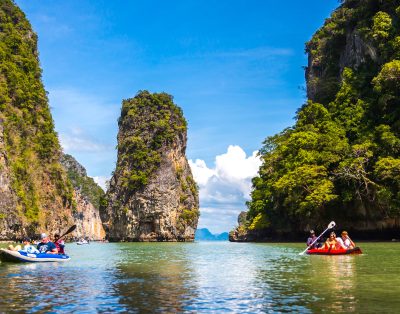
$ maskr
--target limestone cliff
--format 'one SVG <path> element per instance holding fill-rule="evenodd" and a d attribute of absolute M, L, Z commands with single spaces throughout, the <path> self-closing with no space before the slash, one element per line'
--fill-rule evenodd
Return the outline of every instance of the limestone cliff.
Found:
<path fill-rule="evenodd" d="M 103 228 L 99 213 L 100 200 L 104 197 L 104 191 L 94 182 L 93 178 L 88 176 L 85 168 L 74 159 L 71 155 L 63 154 L 60 159 L 60 163 L 66 171 L 68 180 L 70 181 L 74 189 L 74 199 L 76 203 L 76 208 L 73 212 L 73 219 L 77 227 L 73 234 L 73 238 L 77 241 L 83 238 L 87 240 L 102 240 L 105 236 L 105 232 Z"/>
<path fill-rule="evenodd" d="M 107 236 L 110 241 L 194 241 L 199 213 L 198 187 L 193 178 L 190 167 L 185 156 L 187 137 L 187 129 L 185 120 L 181 109 L 173 103 L 173 97 L 165 93 L 151 94 L 146 91 L 142 91 L 133 98 L 124 100 L 119 121 L 118 146 L 118 160 L 106 196 L 106 205 L 100 207 L 100 213 Z"/>
<path fill-rule="evenodd" d="M 37 37 L 25 15 L 13 1 L 7 0 L 0 0 L 0 7 L 0 187 L 0 241 L 7 241 L 26 236 L 37 237 L 42 232 L 52 233 L 64 231 L 73 224 L 72 213 L 72 207 L 73 191 L 71 185 L 67 182 L 63 168 L 59 164 L 60 145 L 54 127 L 47 96 L 41 77 L 41 72 L 37 49 Z"/>
<path fill-rule="evenodd" d="M 91 203 L 87 196 L 82 195 L 79 189 L 74 189 L 74 196 L 77 203 L 77 208 L 73 215 L 74 221 L 78 228 L 73 232 L 74 240 L 79 241 L 80 239 L 91 240 L 91 241 L 104 239 L 106 235 L 104 230 L 102 224 L 100 217 L 98 208 L 95 208 L 92 202 Z"/>

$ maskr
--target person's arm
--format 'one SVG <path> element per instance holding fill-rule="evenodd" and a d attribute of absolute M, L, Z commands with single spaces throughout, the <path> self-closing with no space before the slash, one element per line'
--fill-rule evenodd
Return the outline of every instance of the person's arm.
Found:
<path fill-rule="evenodd" d="M 350 242 L 353 247 L 355 247 L 355 245 L 353 241 L 348 237 L 350 236 L 347 236 L 347 238 Z"/>
<path fill-rule="evenodd" d="M 49 251 L 48 250 L 47 254 L 58 254 L 58 251 L 56 247 L 54 250 L 53 248 L 51 252 Z"/>
<path fill-rule="evenodd" d="M 55 244 L 53 242 L 52 244 L 54 245 L 51 245 L 51 251 L 48 251 L 45 253 L 50 254 L 58 254 L 58 250 Z"/>

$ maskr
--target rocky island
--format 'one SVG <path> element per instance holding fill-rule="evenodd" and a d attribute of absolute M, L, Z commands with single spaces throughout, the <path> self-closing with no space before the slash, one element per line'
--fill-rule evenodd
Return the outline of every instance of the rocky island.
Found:
<path fill-rule="evenodd" d="M 140 91 L 135 97 L 123 101 L 119 120 L 118 147 L 118 158 L 115 170 L 110 181 L 104 202 L 99 209 L 104 228 L 110 241 L 194 241 L 199 215 L 199 205 L 198 186 L 194 180 L 186 157 L 187 133 L 187 123 L 183 116 L 181 108 L 174 104 L 172 95 L 164 93 L 156 93 L 152 94 L 146 91 Z"/>
<path fill-rule="evenodd" d="M 252 200 L 247 203 L 249 210 L 247 214 L 250 223 L 248 227 L 231 233 L 231 240 L 245 239 L 258 240 L 267 237 L 286 239 L 303 239 L 309 229 L 324 230 L 329 221 L 335 220 L 339 228 L 349 230 L 355 239 L 393 239 L 400 231 L 400 126 L 399 95 L 400 69 L 400 3 L 396 1 L 368 1 L 346 0 L 338 7 L 305 45 L 309 63 L 305 69 L 308 101 L 296 112 L 296 124 L 265 140 L 260 151 L 263 162 L 257 177 L 253 178 Z"/>

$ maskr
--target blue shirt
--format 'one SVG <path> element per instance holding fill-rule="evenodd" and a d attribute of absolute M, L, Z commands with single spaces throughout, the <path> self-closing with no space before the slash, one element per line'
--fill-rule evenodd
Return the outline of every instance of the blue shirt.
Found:
<path fill-rule="evenodd" d="M 319 239 L 319 240 L 314 243 L 311 249 L 322 248 L 323 246 L 322 238 Z M 308 246 L 314 241 L 318 238 L 317 237 L 313 238 L 309 237 L 311 238 L 308 238 L 307 244 Z M 320 243 L 317 242 L 319 241 Z"/>
<path fill-rule="evenodd" d="M 309 239 L 308 237 L 307 246 L 308 246 L 312 244 L 313 242 L 314 241 L 318 238 L 316 237 L 314 238 L 310 237 Z M 312 245 L 311 249 L 316 249 L 317 245 L 317 241 Z"/>
<path fill-rule="evenodd" d="M 38 249 L 40 253 L 45 253 L 49 251 L 52 252 L 53 249 L 57 249 L 55 244 L 53 242 L 49 242 L 45 244 L 41 242 L 41 243 L 38 244 L 37 249 Z"/>

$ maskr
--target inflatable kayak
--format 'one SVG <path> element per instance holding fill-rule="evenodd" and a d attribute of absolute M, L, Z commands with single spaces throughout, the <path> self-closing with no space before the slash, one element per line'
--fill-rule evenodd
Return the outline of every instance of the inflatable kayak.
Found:
<path fill-rule="evenodd" d="M 66 255 L 44 254 L 30 254 L 25 252 L 19 251 L 12 251 L 1 248 L 1 260 L 7 262 L 54 262 L 67 261 L 71 258 L 70 257 Z"/>
<path fill-rule="evenodd" d="M 315 255 L 339 255 L 358 254 L 362 254 L 362 252 L 360 248 L 358 247 L 356 247 L 352 249 L 341 249 L 337 250 L 325 249 L 317 249 L 307 250 L 306 254 Z"/>

